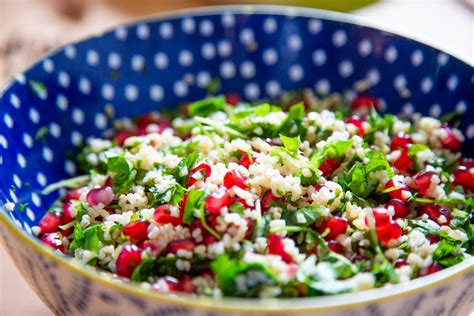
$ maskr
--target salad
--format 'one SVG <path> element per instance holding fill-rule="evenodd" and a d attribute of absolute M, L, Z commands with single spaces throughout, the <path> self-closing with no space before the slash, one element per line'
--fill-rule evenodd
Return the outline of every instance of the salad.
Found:
<path fill-rule="evenodd" d="M 240 100 L 237 95 L 215 96 L 188 104 L 174 113 L 149 113 L 134 119 L 116 120 L 113 136 L 89 139 L 76 159 L 83 175 L 48 186 L 44 194 L 60 188 L 68 189 L 32 230 L 42 241 L 65 255 L 157 291 L 194 293 L 207 296 L 260 297 L 305 297 L 351 292 L 404 282 L 436 272 L 465 260 L 473 255 L 474 160 L 462 156 L 463 135 L 455 126 L 455 115 L 441 120 L 416 114 L 409 118 L 380 113 L 377 98 L 359 95 L 349 104 L 336 94 L 319 99 L 308 90 L 287 94 L 278 101 L 253 105 Z"/>

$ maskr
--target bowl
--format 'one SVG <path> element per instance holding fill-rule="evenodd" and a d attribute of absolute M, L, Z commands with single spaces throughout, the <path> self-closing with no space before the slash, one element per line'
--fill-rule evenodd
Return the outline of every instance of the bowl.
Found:
<path fill-rule="evenodd" d="M 474 152 L 474 94 L 474 79 L 471 67 L 455 57 L 419 42 L 374 28 L 355 17 L 310 9 L 269 6 L 224 6 L 176 12 L 151 17 L 63 47 L 47 55 L 23 73 L 18 75 L 3 89 L 0 105 L 0 215 L 0 231 L 4 245 L 25 279 L 50 309 L 56 314 L 126 315 L 131 314 L 162 315 L 243 315 L 247 314 L 364 315 L 466 315 L 472 306 L 473 260 L 468 260 L 435 274 L 406 283 L 352 294 L 300 299 L 219 299 L 157 293 L 113 278 L 92 268 L 79 266 L 40 243 L 32 234 L 31 230 L 58 195 L 42 195 L 41 190 L 47 185 L 75 174 L 74 154 L 85 139 L 92 135 L 103 135 L 111 126 L 108 118 L 112 112 L 116 117 L 131 116 L 147 111 L 174 107 L 183 102 L 205 97 L 211 84 L 216 93 L 237 92 L 249 100 L 278 96 L 282 91 L 311 86 L 322 94 L 341 90 L 348 97 L 360 92 L 379 97 L 386 111 L 408 115 L 415 111 L 436 116 L 453 111 L 466 112 L 460 128 L 466 135 L 465 153 L 470 157 Z M 5 208 L 8 201 L 16 204 L 12 211 Z"/>

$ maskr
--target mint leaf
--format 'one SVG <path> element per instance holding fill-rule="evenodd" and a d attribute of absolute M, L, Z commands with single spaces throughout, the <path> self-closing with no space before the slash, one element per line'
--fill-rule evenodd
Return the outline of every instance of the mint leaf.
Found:
<path fill-rule="evenodd" d="M 205 191 L 199 190 L 192 188 L 188 193 L 186 204 L 184 209 L 183 222 L 186 224 L 191 224 L 194 212 L 200 209 L 204 201 L 205 195 Z"/>
<path fill-rule="evenodd" d="M 338 159 L 344 156 L 346 151 L 350 149 L 353 145 L 352 140 L 341 140 L 343 141 L 338 141 L 330 143 L 325 146 L 319 151 L 314 154 L 311 158 L 311 163 L 314 167 L 318 168 L 321 164 L 326 158 Z"/>
<path fill-rule="evenodd" d="M 325 208 L 321 206 L 316 206 L 310 205 L 301 208 L 297 210 L 284 210 L 282 213 L 282 217 L 285 221 L 287 226 L 294 226 L 307 227 L 313 224 L 321 215 L 324 212 Z M 304 219 L 304 221 L 301 220 Z"/>
<path fill-rule="evenodd" d="M 284 135 L 280 134 L 279 136 L 283 143 L 285 148 L 289 150 L 290 151 L 292 155 L 296 155 L 298 152 L 300 145 L 300 137 L 288 137 Z"/>

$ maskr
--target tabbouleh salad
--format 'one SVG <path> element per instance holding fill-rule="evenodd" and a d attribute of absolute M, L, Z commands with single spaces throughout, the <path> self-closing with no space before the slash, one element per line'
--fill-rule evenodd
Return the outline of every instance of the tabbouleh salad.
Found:
<path fill-rule="evenodd" d="M 172 292 L 180 291 L 218 297 L 306 297 L 350 292 L 395 284 L 437 272 L 471 257 L 473 252 L 474 160 L 462 157 L 463 134 L 453 126 L 453 116 L 447 122 L 415 114 L 410 118 L 378 113 L 378 100 L 369 96 L 358 96 L 348 105 L 338 94 L 319 99 L 307 90 L 287 94 L 278 102 L 253 105 L 240 101 L 236 95 L 210 97 L 187 105 L 179 112 L 169 114 L 149 113 L 134 119 L 116 120 L 114 136 L 107 138 L 90 138 L 77 159 L 84 175 L 49 186 L 46 193 L 59 187 L 69 188 L 33 230 L 42 241 L 66 255 L 157 291 Z"/>

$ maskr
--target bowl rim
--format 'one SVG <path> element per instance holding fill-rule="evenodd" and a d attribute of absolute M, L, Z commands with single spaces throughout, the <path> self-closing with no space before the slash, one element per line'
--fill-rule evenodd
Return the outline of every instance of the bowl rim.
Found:
<path fill-rule="evenodd" d="M 259 299 L 237 298 L 225 298 L 216 299 L 208 297 L 197 297 L 187 294 L 171 294 L 156 292 L 136 284 L 126 282 L 94 268 L 84 266 L 72 261 L 69 257 L 59 255 L 32 235 L 27 234 L 2 205 L 0 209 L 0 223 L 3 223 L 6 229 L 31 248 L 68 270 L 89 280 L 97 282 L 111 290 L 117 290 L 125 294 L 186 308 L 194 308 L 199 310 L 223 312 L 242 312 L 254 314 L 269 312 L 276 314 L 320 312 L 325 312 L 349 309 L 365 306 L 387 300 L 398 299 L 442 285 L 474 270 L 474 256 L 458 264 L 431 275 L 399 284 L 386 287 L 351 293 L 326 296 L 288 299 L 265 298 Z M 19 75 L 23 73 L 46 58 L 53 55 L 68 45 L 79 43 L 90 38 L 110 32 L 120 26 L 129 27 L 142 23 L 156 22 L 197 16 L 232 14 L 250 14 L 296 16 L 336 21 L 374 29 L 431 47 L 450 56 L 470 66 L 469 62 L 424 41 L 388 30 L 388 28 L 379 26 L 365 18 L 349 14 L 302 7 L 271 5 L 220 5 L 176 10 L 149 15 L 139 19 L 113 27 L 94 35 L 86 36 L 78 40 L 51 50 L 36 61 L 27 66 Z M 18 73 L 4 85 L 0 92 L 0 99 L 4 94 L 17 79 Z"/>

